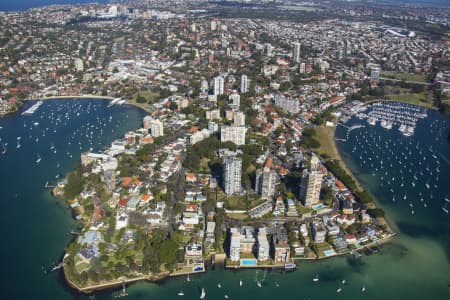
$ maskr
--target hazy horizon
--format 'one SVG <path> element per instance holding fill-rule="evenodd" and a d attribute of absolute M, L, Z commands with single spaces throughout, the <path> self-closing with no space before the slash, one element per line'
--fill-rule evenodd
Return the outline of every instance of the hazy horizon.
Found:
<path fill-rule="evenodd" d="M 104 3 L 111 2 L 108 0 L 17 0 L 15 1 L 0 2 L 0 11 L 4 11 L 25 10 L 32 8 L 39 7 L 56 4 L 72 4 L 93 3 L 95 2 L 100 3 Z M 448 6 L 448 0 L 410 0 L 406 1 L 400 0 L 384 0 L 380 1 L 375 1 L 381 3 L 386 3 L 390 2 L 400 4 L 405 4 L 405 2 L 413 4 L 425 4 L 444 5 Z"/>

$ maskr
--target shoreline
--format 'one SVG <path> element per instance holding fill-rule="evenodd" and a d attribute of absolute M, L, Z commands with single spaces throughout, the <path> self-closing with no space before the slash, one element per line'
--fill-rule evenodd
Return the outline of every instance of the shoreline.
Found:
<path fill-rule="evenodd" d="M 131 284 L 142 281 L 146 281 L 154 283 L 158 283 L 170 278 L 184 276 L 188 275 L 203 274 L 207 273 L 209 271 L 200 272 L 194 272 L 172 273 L 164 272 L 154 275 L 143 275 L 133 278 L 122 278 L 84 287 L 81 287 L 70 279 L 66 274 L 63 267 L 64 277 L 69 286 L 78 292 L 84 294 L 91 294 L 95 292 L 121 287 L 124 284 Z M 237 271 L 253 269 L 285 270 L 285 264 L 265 265 L 258 265 L 249 267 L 241 266 L 232 266 L 225 264 L 224 271 Z M 389 242 L 398 234 L 393 233 L 379 240 L 371 242 L 354 250 L 359 253 L 369 247 L 381 246 Z M 293 258 L 292 262 L 297 264 L 305 261 L 320 261 L 353 254 L 349 251 L 344 253 L 337 253 L 331 256 L 318 257 L 314 258 Z M 298 265 L 295 271 L 294 272 L 298 270 Z"/>
<path fill-rule="evenodd" d="M 320 152 L 322 146 L 314 150 L 320 155 L 325 154 L 329 156 L 328 160 L 334 160 L 338 162 L 341 167 L 354 181 L 358 192 L 367 192 L 375 201 L 371 203 L 368 203 L 368 207 L 372 209 L 375 208 L 380 207 L 380 203 L 378 202 L 377 198 L 372 195 L 366 188 L 364 188 L 360 181 L 352 171 L 345 161 L 344 161 L 343 157 L 339 151 L 335 138 L 336 130 L 339 119 L 336 119 L 336 125 L 329 127 L 322 125 L 316 128 L 316 138 L 317 136 L 317 128 L 321 127 L 319 130 L 327 131 L 331 130 L 331 135 L 325 134 L 325 138 L 329 139 L 329 145 L 328 145 L 331 149 L 322 153 L 318 153 Z M 387 230 L 393 234 L 396 234 L 386 217 L 381 217 L 376 219 L 378 219 L 379 223 L 385 225 Z M 321 161 L 327 161 L 323 157 L 321 157 Z M 373 101 L 378 103 L 379 101 Z M 352 191 L 353 193 L 356 191 Z M 321 142 L 321 140 L 318 141 Z"/>
<path fill-rule="evenodd" d="M 93 99 L 97 99 L 102 100 L 100 99 L 109 100 L 113 100 L 114 98 L 115 97 L 107 96 L 103 96 L 87 94 L 85 95 L 72 95 L 52 96 L 45 97 L 31 98 L 22 100 L 26 102 L 31 101 L 37 101 L 41 100 L 43 101 L 48 100 L 67 99 L 87 99 L 85 100 Z"/>
<path fill-rule="evenodd" d="M 336 143 L 335 137 L 337 125 L 338 121 L 337 121 L 335 126 L 331 127 L 327 127 L 324 125 L 318 126 L 325 129 L 331 128 L 332 132 L 331 137 L 326 137 L 331 139 L 330 140 L 330 144 L 331 150 L 328 151 L 323 153 L 319 153 L 319 155 L 325 154 L 328 155 L 330 160 L 334 160 L 338 162 L 344 171 L 346 171 L 352 178 L 354 180 L 358 190 L 360 191 L 364 191 L 365 190 L 358 179 L 356 177 L 350 169 L 343 159 L 342 155 L 340 153 Z M 316 149 L 314 150 L 318 152 L 320 151 L 320 147 Z M 325 161 L 326 159 L 322 158 L 321 159 Z M 335 155 L 331 154 L 334 153 Z"/>
<path fill-rule="evenodd" d="M 63 274 L 66 281 L 70 287 L 74 289 L 78 292 L 84 294 L 90 294 L 94 292 L 113 288 L 120 287 L 124 284 L 130 284 L 135 283 L 140 281 L 159 282 L 169 277 L 171 275 L 168 273 L 162 273 L 155 275 L 143 275 L 133 278 L 121 278 L 114 280 L 109 281 L 90 286 L 82 287 L 75 283 L 67 276 L 64 267 Z"/>
<path fill-rule="evenodd" d="M 332 127 L 333 131 L 331 142 L 332 150 L 336 152 L 338 160 L 343 169 L 348 173 L 355 182 L 359 192 L 366 192 L 375 200 L 371 203 L 367 203 L 369 208 L 377 208 L 381 206 L 377 198 L 365 188 L 363 186 L 359 180 L 354 174 L 349 167 L 345 162 L 337 146 L 335 138 L 337 124 L 340 120 L 337 120 L 336 125 Z M 387 230 L 392 234 L 391 237 L 395 236 L 397 234 L 386 217 L 380 217 L 376 218 L 380 225 L 385 225 Z M 378 100 L 371 103 L 381 101 Z"/>
<path fill-rule="evenodd" d="M 50 100 L 67 99 L 84 100 L 82 99 L 89 100 L 108 100 L 110 101 L 116 98 L 109 96 L 104 96 L 87 94 L 85 95 L 71 95 L 57 96 L 53 96 L 29 99 L 25 99 L 24 102 L 32 101 L 36 101 L 43 100 L 43 101 Z M 151 111 L 139 103 L 134 102 L 136 101 L 130 100 L 126 100 L 126 102 L 119 105 L 130 105 L 138 108 L 151 115 Z"/>

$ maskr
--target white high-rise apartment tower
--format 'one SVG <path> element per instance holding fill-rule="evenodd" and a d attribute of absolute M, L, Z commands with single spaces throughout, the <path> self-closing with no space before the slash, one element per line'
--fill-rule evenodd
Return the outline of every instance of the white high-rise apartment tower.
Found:
<path fill-rule="evenodd" d="M 313 156 L 311 160 L 311 166 L 310 170 L 304 170 L 301 182 L 300 191 L 300 199 L 306 207 L 311 207 L 319 202 L 321 187 L 322 183 L 323 173 L 319 171 L 319 161 L 317 157 Z"/>
<path fill-rule="evenodd" d="M 295 63 L 300 63 L 301 59 L 300 58 L 301 44 L 297 42 L 293 44 L 293 50 L 292 56 L 294 64 Z"/>
<path fill-rule="evenodd" d="M 153 119 L 150 123 L 150 127 L 151 135 L 154 137 L 159 137 L 164 135 L 163 126 L 163 122 L 159 120 Z"/>
<path fill-rule="evenodd" d="M 223 173 L 223 186 L 225 194 L 229 195 L 238 194 L 242 192 L 241 182 L 242 172 L 242 159 L 234 155 L 230 155 L 224 158 Z"/>
<path fill-rule="evenodd" d="M 248 91 L 248 79 L 247 75 L 243 74 L 241 76 L 241 85 L 240 87 L 241 93 L 247 93 Z"/>
<path fill-rule="evenodd" d="M 220 76 L 218 76 L 214 78 L 214 95 L 222 95 L 224 92 L 224 78 Z"/>

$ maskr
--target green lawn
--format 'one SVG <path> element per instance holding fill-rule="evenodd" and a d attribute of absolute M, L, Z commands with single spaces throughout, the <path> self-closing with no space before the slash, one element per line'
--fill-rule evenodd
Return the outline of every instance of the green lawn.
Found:
<path fill-rule="evenodd" d="M 351 171 L 343 161 L 337 149 L 334 138 L 335 132 L 335 127 L 328 127 L 324 125 L 316 127 L 315 132 L 315 137 L 319 142 L 321 146 L 317 149 L 312 149 L 317 153 L 322 156 L 324 155 L 328 157 L 327 159 L 338 161 L 343 169 L 351 176 L 352 176 L 357 185 L 358 189 L 362 189 L 362 188 L 358 181 Z"/>
<path fill-rule="evenodd" d="M 225 206 L 227 209 L 234 210 L 245 210 L 248 208 L 246 207 L 252 208 L 264 202 L 265 201 L 259 198 L 260 197 L 251 196 L 249 195 L 247 199 L 246 196 L 237 196 L 239 195 L 226 196 L 224 192 L 220 189 L 218 189 L 217 194 L 217 201 L 220 202 L 225 202 Z M 216 196 L 212 194 L 213 198 L 214 197 Z"/>
<path fill-rule="evenodd" d="M 139 95 L 147 99 L 147 101 L 151 101 L 152 102 L 157 98 L 159 97 L 159 94 L 151 91 L 139 91 L 139 92 L 133 95 L 133 100 L 136 100 L 138 96 Z"/>
<path fill-rule="evenodd" d="M 323 125 L 316 127 L 315 134 L 315 136 L 320 143 L 320 147 L 314 150 L 319 154 L 323 155 L 323 154 L 327 155 L 330 159 L 340 160 L 340 159 L 334 140 L 335 127 L 328 127 Z"/>
<path fill-rule="evenodd" d="M 391 72 L 385 71 L 380 74 L 383 77 L 391 78 L 395 79 L 408 81 L 425 82 L 427 81 L 427 75 L 425 74 L 420 74 L 401 72 Z"/>
<path fill-rule="evenodd" d="M 242 196 L 228 196 L 226 199 L 226 203 L 228 208 L 230 209 L 237 210 L 245 210 L 246 208 L 246 206 Z"/>
<path fill-rule="evenodd" d="M 247 220 L 249 218 L 247 214 L 241 214 L 233 213 L 229 213 L 226 215 L 232 219 L 239 220 Z"/>
<path fill-rule="evenodd" d="M 141 91 L 139 92 L 134 94 L 132 99 L 127 99 L 127 102 L 130 104 L 137 106 L 146 111 L 149 111 L 149 109 L 148 105 L 156 100 L 159 96 L 159 94 L 158 93 L 154 93 L 150 91 Z M 136 102 L 136 100 L 139 95 L 145 98 L 147 98 L 146 99 L 148 103 L 140 103 Z"/>

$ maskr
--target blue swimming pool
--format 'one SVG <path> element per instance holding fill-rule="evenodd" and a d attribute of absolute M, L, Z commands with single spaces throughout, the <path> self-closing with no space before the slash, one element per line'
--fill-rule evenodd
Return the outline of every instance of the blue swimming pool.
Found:
<path fill-rule="evenodd" d="M 319 210 L 323 208 L 324 207 L 322 203 L 318 203 L 320 204 L 317 204 L 311 207 L 315 210 Z"/>
<path fill-rule="evenodd" d="M 327 250 L 325 250 L 322 252 L 326 255 L 324 256 L 330 256 L 335 254 L 335 251 L 331 249 Z"/>
<path fill-rule="evenodd" d="M 243 266 L 253 266 L 257 265 L 257 260 L 255 259 L 241 259 L 240 264 Z"/>

